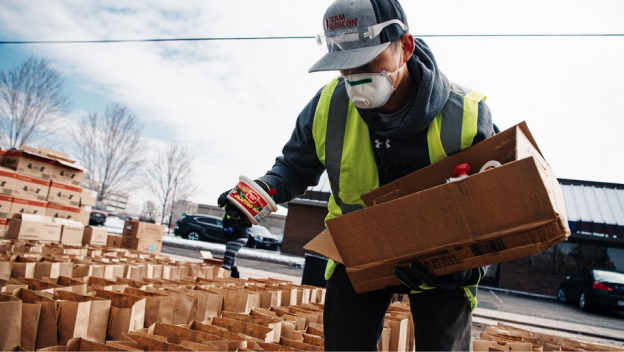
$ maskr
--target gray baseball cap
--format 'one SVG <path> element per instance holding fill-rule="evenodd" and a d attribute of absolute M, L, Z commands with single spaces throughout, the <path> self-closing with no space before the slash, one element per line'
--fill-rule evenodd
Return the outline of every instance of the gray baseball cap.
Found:
<path fill-rule="evenodd" d="M 345 70 L 364 66 L 389 46 L 392 41 L 399 39 L 408 32 L 407 19 L 401 6 L 397 0 L 336 0 L 325 12 L 323 25 L 324 32 L 316 37 L 318 44 L 328 52 L 310 68 L 309 72 L 337 70 Z"/>

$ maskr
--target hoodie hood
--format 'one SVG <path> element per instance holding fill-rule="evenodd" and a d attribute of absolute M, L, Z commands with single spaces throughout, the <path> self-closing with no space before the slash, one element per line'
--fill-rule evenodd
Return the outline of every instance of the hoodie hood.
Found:
<path fill-rule="evenodd" d="M 415 48 L 412 57 L 408 60 L 407 65 L 412 80 L 417 90 L 416 97 L 411 107 L 398 125 L 392 128 L 384 127 L 379 121 L 379 115 L 376 110 L 366 109 L 357 109 L 361 116 L 370 129 L 380 136 L 390 138 L 408 138 L 415 135 L 428 127 L 435 117 L 442 109 L 448 99 L 450 91 L 450 82 L 443 73 L 439 70 L 433 54 L 425 42 L 420 39 L 415 39 Z"/>

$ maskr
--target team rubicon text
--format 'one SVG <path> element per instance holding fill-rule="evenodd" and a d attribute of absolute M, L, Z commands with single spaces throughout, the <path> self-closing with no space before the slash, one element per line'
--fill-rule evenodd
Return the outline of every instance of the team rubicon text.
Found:
<path fill-rule="evenodd" d="M 343 28 L 347 28 L 357 26 L 357 18 L 350 19 L 346 19 L 346 17 L 344 14 L 333 16 L 326 18 L 326 30 L 334 31 Z"/>

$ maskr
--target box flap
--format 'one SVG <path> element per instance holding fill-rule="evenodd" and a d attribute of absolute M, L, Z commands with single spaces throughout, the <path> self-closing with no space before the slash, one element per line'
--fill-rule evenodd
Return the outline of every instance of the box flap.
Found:
<path fill-rule="evenodd" d="M 68 162 L 64 160 L 60 159 L 56 159 L 56 163 L 57 162 L 62 165 L 67 167 L 83 171 L 87 170 L 84 167 L 74 163 Z"/>
<path fill-rule="evenodd" d="M 522 131 L 542 157 L 544 157 L 536 142 L 529 129 L 528 126 L 525 121 L 522 121 L 522 122 L 516 125 L 516 126 L 522 130 Z"/>
<path fill-rule="evenodd" d="M 43 222 L 44 220 L 41 215 L 30 214 L 26 213 L 18 213 L 14 214 L 12 219 L 20 219 L 24 221 Z"/>
<path fill-rule="evenodd" d="M 312 251 L 322 255 L 337 262 L 344 263 L 333 239 L 329 229 L 326 229 L 318 235 L 309 242 L 304 246 L 304 250 Z"/>

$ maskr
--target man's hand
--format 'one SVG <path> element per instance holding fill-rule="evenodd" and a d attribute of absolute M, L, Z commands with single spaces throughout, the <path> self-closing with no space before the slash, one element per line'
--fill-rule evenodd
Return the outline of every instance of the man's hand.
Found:
<path fill-rule="evenodd" d="M 436 288 L 447 290 L 452 290 L 462 287 L 476 285 L 485 273 L 488 267 L 481 267 L 457 272 L 441 276 L 434 276 L 424 267 L 417 263 L 410 263 L 409 268 L 401 267 L 395 268 L 393 272 L 398 279 L 415 293 L 421 292 L 424 290 Z"/>
<path fill-rule="evenodd" d="M 226 214 L 223 220 L 223 228 L 227 230 L 228 229 L 233 226 L 246 227 L 250 227 L 253 225 L 251 223 L 244 213 L 235 206 L 228 201 L 227 196 L 230 193 L 231 189 L 224 192 L 219 196 L 218 201 L 218 206 L 224 208 Z M 270 188 L 265 182 L 258 180 L 253 181 L 260 186 L 266 192 L 270 194 Z"/>

